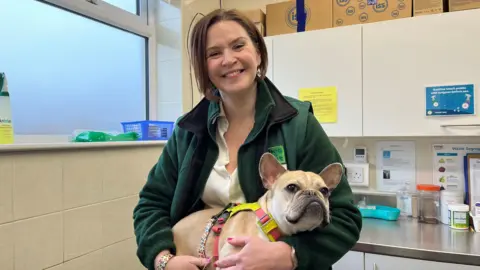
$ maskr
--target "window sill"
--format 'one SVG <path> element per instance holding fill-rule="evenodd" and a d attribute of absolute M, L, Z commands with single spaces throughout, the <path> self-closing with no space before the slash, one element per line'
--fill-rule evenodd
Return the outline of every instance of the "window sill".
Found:
<path fill-rule="evenodd" d="M 15 144 L 10 144 L 0 145 L 0 153 L 5 152 L 37 151 L 53 150 L 74 149 L 104 148 L 134 147 L 151 146 L 158 146 L 165 145 L 167 141 L 134 141 L 90 142 L 68 142 L 68 136 L 15 136 Z"/>

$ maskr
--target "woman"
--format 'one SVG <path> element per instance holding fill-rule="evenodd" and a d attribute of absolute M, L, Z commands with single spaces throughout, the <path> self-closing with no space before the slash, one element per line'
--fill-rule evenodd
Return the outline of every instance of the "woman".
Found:
<path fill-rule="evenodd" d="M 150 171 L 147 182 L 140 193 L 140 200 L 134 211 L 134 223 L 138 247 L 137 255 L 147 269 L 185 270 L 201 268 L 208 262 L 203 259 L 187 256 L 174 256 L 175 250 L 171 229 L 173 225 L 188 214 L 206 207 L 224 206 L 230 202 L 254 202 L 265 192 L 258 171 L 259 158 L 265 151 L 271 151 L 290 170 L 299 169 L 318 173 L 331 162 L 341 162 L 341 158 L 313 114 L 310 103 L 302 102 L 282 95 L 265 75 L 268 61 L 264 40 L 252 22 L 236 11 L 215 10 L 198 22 L 193 29 L 190 46 L 192 54 L 192 62 L 200 90 L 206 96 L 193 110 L 180 118 L 156 165 Z M 217 266 L 223 269 L 328 269 L 357 242 L 361 228 L 361 217 L 353 202 L 353 196 L 345 176 L 331 195 L 332 221 L 326 228 L 282 238 L 276 242 L 269 242 L 254 238 L 233 238 L 231 244 L 244 247 L 239 254 L 218 261 Z"/>

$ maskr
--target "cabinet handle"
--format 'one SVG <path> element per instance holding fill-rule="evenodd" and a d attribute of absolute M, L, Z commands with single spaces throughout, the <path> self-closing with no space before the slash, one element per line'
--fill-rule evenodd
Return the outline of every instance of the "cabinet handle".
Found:
<path fill-rule="evenodd" d="M 377 266 L 376 263 L 373 263 L 373 270 L 377 270 Z"/>
<path fill-rule="evenodd" d="M 480 124 L 447 124 L 445 125 L 441 125 L 441 127 L 480 127 Z"/>

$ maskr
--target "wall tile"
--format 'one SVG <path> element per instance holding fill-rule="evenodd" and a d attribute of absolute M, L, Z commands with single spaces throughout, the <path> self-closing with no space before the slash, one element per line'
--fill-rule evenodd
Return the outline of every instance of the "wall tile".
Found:
<path fill-rule="evenodd" d="M 14 174 L 13 165 L 14 163 L 12 159 L 6 156 L 4 157 L 0 157 L 0 224 L 8 222 L 13 221 L 13 184 Z"/>
<path fill-rule="evenodd" d="M 64 260 L 69 260 L 86 254 L 103 247 L 102 220 L 102 205 L 100 204 L 74 209 L 64 212 L 64 238 L 65 236 L 64 245 Z"/>
<path fill-rule="evenodd" d="M 0 269 L 5 270 L 14 270 L 14 241 L 13 226 L 13 222 L 8 224 L 0 225 Z"/>
<path fill-rule="evenodd" d="M 110 150 L 106 153 L 105 162 L 105 169 L 109 172 L 104 176 L 103 189 L 103 200 L 111 200 L 137 194 L 143 186 L 146 181 L 148 173 L 155 163 L 152 155 L 152 160 L 144 158 L 144 148 L 138 148 L 136 149 L 128 149 Z"/>
<path fill-rule="evenodd" d="M 63 173 L 64 201 L 64 209 L 68 209 L 72 208 L 96 203 L 102 201 L 103 180 L 105 172 L 105 158 L 104 151 L 92 150 L 94 151 L 81 151 L 70 153 L 65 156 Z"/>
<path fill-rule="evenodd" d="M 102 265 L 102 257 L 103 253 L 102 249 L 97 251 L 93 252 L 66 262 L 58 266 L 51 268 L 46 269 L 48 270 L 103 270 Z M 121 269 L 116 269 L 119 270 Z"/>
<path fill-rule="evenodd" d="M 136 270 L 142 270 L 147 269 L 142 266 L 138 259 L 136 255 L 136 245 L 135 240 L 136 239 L 132 238 L 125 241 L 106 247 L 103 251 L 103 270 L 117 270 L 121 269 Z"/>
<path fill-rule="evenodd" d="M 107 246 L 126 239 L 130 238 L 134 236 L 133 221 L 133 212 L 134 208 L 138 201 L 138 196 L 133 196 L 131 197 L 123 198 L 118 200 L 110 201 L 102 204 L 102 220 L 103 228 L 103 246 Z"/>
<path fill-rule="evenodd" d="M 56 214 L 46 215 L 20 221 L 14 223 L 15 251 L 15 270 L 22 270 L 43 269 L 63 263 L 63 217 L 61 212 Z"/>
<path fill-rule="evenodd" d="M 17 155 L 14 161 L 14 208 L 14 216 L 15 220 L 31 217 L 54 212 L 62 210 L 63 206 L 62 191 L 62 163 L 61 161 L 62 155 L 58 153 L 48 153 L 41 152 L 36 153 Z"/>
<path fill-rule="evenodd" d="M 182 84 L 181 65 L 182 63 L 180 58 L 175 60 L 171 60 L 160 62 L 158 64 L 158 72 L 157 76 L 158 80 L 158 85 L 157 104 L 168 102 L 182 103 Z"/>

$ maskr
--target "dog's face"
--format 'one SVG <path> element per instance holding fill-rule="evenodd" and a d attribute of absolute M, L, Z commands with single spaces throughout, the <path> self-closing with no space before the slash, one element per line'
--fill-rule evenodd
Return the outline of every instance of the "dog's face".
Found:
<path fill-rule="evenodd" d="M 329 198 L 330 194 L 340 181 L 343 173 L 343 166 L 339 163 L 333 163 L 328 166 L 319 174 L 301 171 L 288 171 L 280 164 L 274 156 L 269 153 L 265 153 L 262 157 L 260 161 L 259 171 L 264 185 L 269 191 L 268 197 L 270 202 L 269 209 L 275 219 L 284 233 L 289 234 L 293 234 L 298 232 L 312 230 L 318 227 L 330 224 Z"/>

